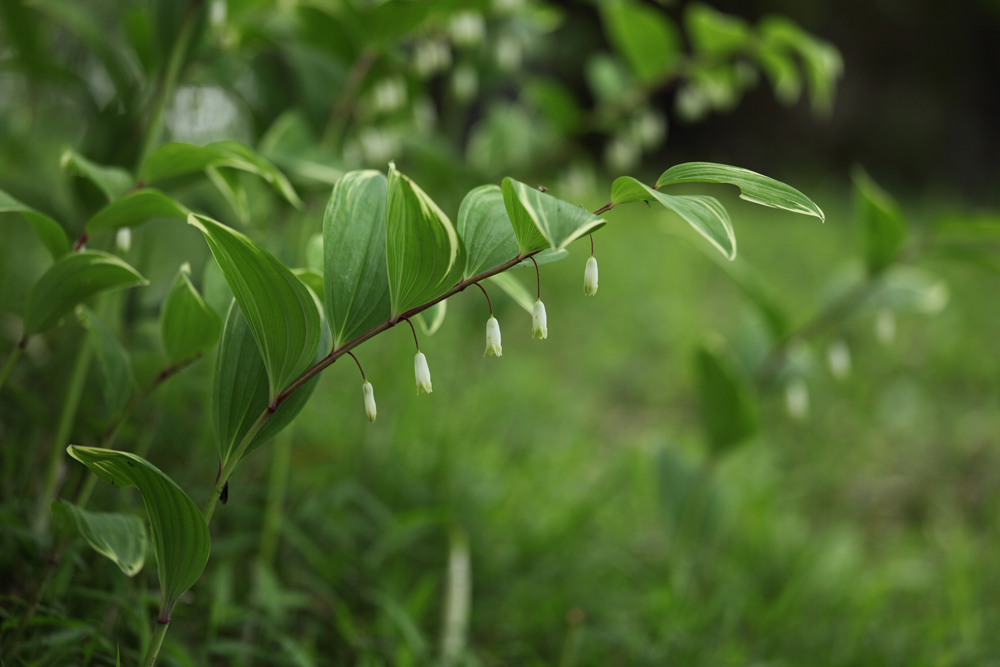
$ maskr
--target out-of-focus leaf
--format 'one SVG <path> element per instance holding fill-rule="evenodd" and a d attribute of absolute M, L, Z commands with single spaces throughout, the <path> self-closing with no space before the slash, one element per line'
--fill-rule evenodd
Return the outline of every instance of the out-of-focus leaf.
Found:
<path fill-rule="evenodd" d="M 814 112 L 828 116 L 832 109 L 836 81 L 843 73 L 843 62 L 839 52 L 832 44 L 816 38 L 804 31 L 787 18 L 779 16 L 772 16 L 763 20 L 759 27 L 759 31 L 763 49 L 768 50 L 786 49 L 797 53 L 803 62 L 810 91 Z"/>
<path fill-rule="evenodd" d="M 295 206 L 301 208 L 302 202 L 285 176 L 272 164 L 246 146 L 235 141 L 221 141 L 202 146 L 180 143 L 169 143 L 161 145 L 148 156 L 141 167 L 140 173 L 144 182 L 151 184 L 172 178 L 202 171 L 209 167 L 238 169 L 252 173 L 262 178 L 267 182 L 287 200 Z"/>
<path fill-rule="evenodd" d="M 878 186 L 861 167 L 856 167 L 852 174 L 855 191 L 856 215 L 862 228 L 864 252 L 868 269 L 871 275 L 880 273 L 895 260 L 906 238 L 907 228 L 903 213 L 894 199 Z"/>
<path fill-rule="evenodd" d="M 53 515 L 62 516 L 64 522 L 73 526 L 89 544 L 92 548 L 112 561 L 128 576 L 131 577 L 140 572 L 144 564 L 147 542 L 146 530 L 141 519 L 131 514 L 119 513 L 93 512 L 85 510 L 64 500 L 57 500 L 52 505 Z"/>
<path fill-rule="evenodd" d="M 794 104 L 799 98 L 801 94 L 802 84 L 800 73 L 794 57 L 786 52 L 783 48 L 771 48 L 763 45 L 756 51 L 755 56 L 765 74 L 770 81 L 776 98 L 783 104 L 788 105 Z"/>
<path fill-rule="evenodd" d="M 764 206 L 782 209 L 792 212 L 816 217 L 823 221 L 825 217 L 821 209 L 810 199 L 794 188 L 774 179 L 746 169 L 713 163 L 701 162 L 678 164 L 665 171 L 659 178 L 655 186 L 657 190 L 670 184 L 699 182 L 732 184 L 740 188 L 742 199 Z"/>
<path fill-rule="evenodd" d="M 695 195 L 679 196 L 666 194 L 643 184 L 630 176 L 622 176 L 613 181 L 611 198 L 615 205 L 626 203 L 655 200 L 687 221 L 692 227 L 730 260 L 736 257 L 737 250 L 736 239 L 728 213 L 719 201 L 712 197 Z"/>
<path fill-rule="evenodd" d="M 536 299 L 521 282 L 507 272 L 488 277 L 488 280 L 499 287 L 529 314 L 532 313 L 534 305 Z"/>
<path fill-rule="evenodd" d="M 900 313 L 931 315 L 938 313 L 946 306 L 949 299 L 949 290 L 946 282 L 936 275 L 918 267 L 898 266 L 887 269 L 879 278 L 875 287 L 864 302 L 862 310 L 868 313 L 876 313 L 884 309 Z"/>
<path fill-rule="evenodd" d="M 317 297 L 322 302 L 324 299 L 324 281 L 323 274 L 316 270 L 303 268 L 292 269 L 292 273 L 302 281 Z"/>
<path fill-rule="evenodd" d="M 727 56 L 741 50 L 747 46 L 751 38 L 750 28 L 745 21 L 735 16 L 719 12 L 702 3 L 693 3 L 685 7 L 685 23 L 687 34 L 696 50 L 714 56 Z"/>
<path fill-rule="evenodd" d="M 554 80 L 536 78 L 528 81 L 522 89 L 522 94 L 529 105 L 541 111 L 552 124 L 564 133 L 569 134 L 577 130 L 581 121 L 582 113 L 577 102 L 570 91 L 560 83 Z"/>
<path fill-rule="evenodd" d="M 350 171 L 335 185 L 324 216 L 322 244 L 323 254 L 323 290 L 327 318 L 336 348 L 391 317 L 386 254 L 386 209 L 387 179 L 379 171 Z"/>
<path fill-rule="evenodd" d="M 89 308 L 81 306 L 78 312 L 81 320 L 89 330 L 98 363 L 100 380 L 107 407 L 108 418 L 113 418 L 125 408 L 134 391 L 134 378 L 131 361 L 127 351 L 101 319 Z"/>
<path fill-rule="evenodd" d="M 573 205 L 507 177 L 502 182 L 503 199 L 518 243 L 518 254 L 522 256 L 548 248 L 563 250 L 573 241 L 604 226 L 606 221 L 583 208 Z"/>
<path fill-rule="evenodd" d="M 447 299 L 445 299 L 422 312 L 417 314 L 416 318 L 424 334 L 428 336 L 434 335 L 440 328 L 444 321 L 447 311 Z"/>
<path fill-rule="evenodd" d="M 213 166 L 205 167 L 205 173 L 230 205 L 242 225 L 250 224 L 250 211 L 246 191 L 241 182 L 237 170 L 219 169 Z"/>
<path fill-rule="evenodd" d="M 258 144 L 258 149 L 260 153 L 280 166 L 290 175 L 324 184 L 335 185 L 345 173 L 343 165 L 332 152 L 323 147 L 312 131 L 305 117 L 298 111 L 286 111 L 272 124 Z"/>
<path fill-rule="evenodd" d="M 245 317 L 234 302 L 229 311 L 223 329 L 217 354 L 212 397 L 213 425 L 220 458 L 224 462 L 228 460 L 254 422 L 268 406 L 268 380 L 265 366 Z M 318 375 L 282 402 L 246 448 L 244 456 L 266 443 L 291 422 L 306 404 L 318 381 Z M 324 350 L 321 344 L 316 357 Z"/>
<path fill-rule="evenodd" d="M 129 172 L 119 167 L 98 165 L 85 158 L 70 148 L 65 148 L 62 154 L 60 163 L 63 170 L 68 173 L 78 175 L 90 181 L 104 193 L 108 200 L 112 201 L 120 197 L 134 185 L 134 179 Z"/>
<path fill-rule="evenodd" d="M 113 201 L 96 213 L 88 221 L 85 228 L 88 234 L 92 235 L 102 231 L 137 226 L 152 218 L 169 217 L 185 219 L 189 212 L 184 206 L 159 190 L 151 188 L 145 188 L 128 194 Z"/>
<path fill-rule="evenodd" d="M 25 335 L 39 333 L 52 327 L 78 304 L 99 293 L 111 290 L 149 284 L 138 272 L 118 257 L 101 251 L 83 251 L 63 256 L 53 264 L 31 289 L 26 304 L 24 319 Z"/>
<path fill-rule="evenodd" d="M 202 231 L 248 323 L 262 355 L 269 380 L 270 392 L 269 401 L 273 403 L 280 392 L 299 376 L 311 363 L 321 336 L 321 322 L 309 289 L 285 266 L 272 255 L 246 236 L 204 216 L 190 215 L 187 221 Z"/>
<path fill-rule="evenodd" d="M 390 163 L 386 207 L 386 244 L 391 313 L 394 318 L 443 294 L 460 281 L 466 266 L 466 251 L 450 220 L 424 191 Z"/>
<path fill-rule="evenodd" d="M 518 255 L 518 244 L 505 205 L 501 188 L 492 184 L 478 187 L 470 191 L 463 200 L 459 209 L 457 230 L 460 237 L 464 243 L 468 254 L 467 264 L 464 274 L 467 278 L 497 267 Z"/>
<path fill-rule="evenodd" d="M 177 364 L 204 354 L 211 350 L 218 341 L 222 323 L 221 318 L 205 301 L 195 288 L 190 279 L 190 265 L 185 263 L 180 269 L 164 301 L 160 315 L 160 330 L 168 364 Z"/>
<path fill-rule="evenodd" d="M 58 259 L 67 253 L 70 249 L 70 242 L 62 226 L 52 218 L 39 212 L 15 199 L 0 189 L 0 213 L 20 213 L 28 223 L 39 239 L 43 243 L 54 259 Z"/>
<path fill-rule="evenodd" d="M 603 22 L 610 41 L 627 60 L 638 78 L 648 84 L 655 83 L 672 73 L 680 56 L 680 43 L 676 28 L 668 16 L 650 6 L 624 0 L 610 0 L 601 5 Z"/>
<path fill-rule="evenodd" d="M 720 454 L 755 434 L 759 425 L 755 398 L 752 385 L 745 371 L 720 341 L 710 341 L 698 349 L 696 356 L 701 404 L 702 425 L 713 453 Z"/>
<path fill-rule="evenodd" d="M 539 266 L 560 261 L 569 256 L 569 251 L 564 249 L 559 249 L 549 248 L 534 255 L 530 258 L 522 261 L 510 268 L 513 269 L 530 268 L 534 271 L 536 264 Z"/>
<path fill-rule="evenodd" d="M 157 564 L 161 593 L 159 619 L 169 621 L 171 610 L 178 597 L 194 584 L 201 575 L 207 563 L 211 545 L 208 527 L 199 509 L 176 483 L 146 460 L 130 453 L 71 445 L 67 450 L 72 457 L 80 461 L 103 480 L 117 487 L 135 486 L 141 492 L 150 522 L 150 532 Z"/>
<path fill-rule="evenodd" d="M 323 235 L 320 231 L 309 238 L 306 249 L 306 258 L 307 268 L 317 272 L 322 275 L 324 266 L 324 252 Z"/>

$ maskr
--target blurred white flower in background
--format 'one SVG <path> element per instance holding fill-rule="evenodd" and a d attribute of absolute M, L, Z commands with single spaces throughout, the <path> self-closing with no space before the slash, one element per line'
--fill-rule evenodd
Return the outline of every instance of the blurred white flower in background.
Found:
<path fill-rule="evenodd" d="M 397 77 L 383 79 L 375 84 L 371 93 L 371 108 L 377 113 L 389 113 L 398 110 L 407 103 L 407 91 L 406 84 L 402 77 Z"/>
<path fill-rule="evenodd" d="M 785 394 L 786 410 L 791 417 L 797 420 L 803 420 L 808 417 L 810 406 L 809 388 L 804 379 L 800 378 L 794 378 L 786 385 Z"/>
<path fill-rule="evenodd" d="M 449 31 L 455 45 L 462 47 L 474 46 L 481 42 L 485 34 L 485 23 L 483 18 L 479 13 L 472 11 L 464 11 L 454 14 L 451 18 L 449 25 Z"/>
<path fill-rule="evenodd" d="M 624 171 L 629 170 L 638 165 L 641 156 L 641 152 L 638 146 L 632 141 L 628 139 L 620 137 L 616 137 L 607 144 L 605 152 L 605 162 L 608 168 L 613 171 Z"/>
<path fill-rule="evenodd" d="M 827 356 L 828 366 L 832 375 L 839 380 L 845 379 L 849 376 L 851 369 L 851 356 L 850 349 L 844 340 L 838 339 L 830 344 L 827 350 Z"/>
<path fill-rule="evenodd" d="M 522 49 L 520 44 L 514 36 L 505 34 L 498 39 L 495 48 L 495 58 L 498 68 L 502 71 L 507 72 L 511 72 L 520 68 L 522 61 Z"/>
<path fill-rule="evenodd" d="M 456 99 L 461 102 L 467 102 L 474 98 L 478 91 L 478 74 L 473 66 L 466 64 L 462 64 L 453 71 L 451 85 L 452 92 Z"/>
<path fill-rule="evenodd" d="M 413 57 L 413 64 L 415 72 L 422 78 L 427 78 L 436 73 L 447 69 L 452 63 L 451 51 L 447 43 L 442 40 L 431 39 L 421 41 L 416 44 Z"/>

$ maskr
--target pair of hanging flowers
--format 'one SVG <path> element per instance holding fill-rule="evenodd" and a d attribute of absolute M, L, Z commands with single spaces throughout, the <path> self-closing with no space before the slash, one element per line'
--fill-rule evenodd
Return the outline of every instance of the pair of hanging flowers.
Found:
<path fill-rule="evenodd" d="M 491 302 L 488 293 L 479 283 L 473 283 L 482 291 L 488 302 L 490 314 L 486 327 L 486 349 L 483 356 L 502 356 L 501 334 L 498 320 L 494 316 Z M 419 350 L 419 343 L 413 323 L 406 319 L 412 331 L 417 349 L 414 359 L 414 368 L 417 393 L 432 393 L 432 383 L 426 356 Z M 547 339 L 547 318 L 545 306 L 540 297 L 540 273 L 539 268 L 533 257 L 529 257 L 535 265 L 538 288 L 532 312 L 532 339 Z M 584 295 L 595 296 L 598 288 L 598 268 L 597 261 L 593 254 L 593 239 L 591 235 L 591 255 L 585 266 L 584 285 Z M 372 384 L 368 382 L 360 363 L 353 353 L 348 352 L 357 364 L 364 382 L 362 386 L 366 414 L 370 422 L 375 422 L 377 413 Z"/>

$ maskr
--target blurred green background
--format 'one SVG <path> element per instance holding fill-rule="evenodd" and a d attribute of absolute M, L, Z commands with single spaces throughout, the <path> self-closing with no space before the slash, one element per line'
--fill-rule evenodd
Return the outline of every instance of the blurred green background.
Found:
<path fill-rule="evenodd" d="M 237 140 L 254 147 L 288 174 L 306 205 L 295 211 L 258 179 L 242 175 L 243 212 L 203 176 L 176 179 L 166 189 L 184 203 L 242 230 L 291 266 L 304 266 L 333 184 L 344 171 L 395 162 L 454 218 L 465 191 L 508 175 L 594 210 L 606 202 L 612 178 L 625 172 L 649 182 L 672 164 L 692 160 L 724 161 L 780 178 L 809 195 L 826 213 L 826 222 L 742 202 L 725 186 L 689 187 L 721 198 L 730 209 L 739 242 L 739 263 L 728 267 L 702 239 L 664 209 L 637 204 L 612 210 L 595 241 L 602 282 L 596 299 L 581 290 L 587 240 L 541 271 L 550 338 L 530 340 L 530 315 L 488 283 L 504 338 L 503 358 L 482 358 L 486 304 L 477 290 L 452 297 L 442 329 L 421 339 L 434 381 L 434 394 L 415 396 L 409 329 L 397 327 L 357 349 L 379 404 L 379 420 L 367 423 L 354 364 L 335 363 L 294 425 L 240 465 L 214 523 L 212 558 L 202 580 L 180 600 L 159 662 L 164 665 L 986 665 L 1000 662 L 1000 566 L 995 555 L 1000 505 L 999 316 L 990 296 L 1000 285 L 996 262 L 1000 77 L 1000 6 L 995 2 L 743 2 L 683 3 L 418 2 L 215 0 L 209 2 L 0 0 L 0 188 L 62 222 L 73 239 L 103 202 L 95 186 L 59 167 L 67 145 L 97 163 L 135 169 L 149 140 L 152 110 L 163 100 L 163 141 Z M 45 572 L 49 543 L 27 528 L 82 327 L 73 319 L 33 341 L 0 394 L 0 626 L 9 643 Z M 157 601 L 153 561 L 133 580 L 79 542 L 63 556 L 34 618 L 0 665 L 98 665 L 137 662 Z M 212 290 L 213 261 L 198 231 L 175 220 L 153 220 L 135 229 L 124 257 L 152 282 L 99 303 L 129 350 L 141 384 L 163 365 L 156 316 L 177 267 L 187 260 L 210 305 L 223 309 L 229 297 Z M 218 465 L 208 408 L 214 362 L 207 358 L 170 380 L 130 419 L 117 445 L 157 464 L 199 503 L 211 488 Z M 845 285 L 866 284 L 850 169 L 860 163 L 900 203 L 910 235 L 899 261 L 920 276 L 899 309 L 874 302 L 826 315 Z M 746 377 L 761 428 L 738 446 L 715 452 L 705 436 L 696 352 L 705 341 L 721 341 Z M 5 358 L 20 338 L 24 298 L 50 259 L 24 222 L 4 213 L 0 219 L 0 353 Z M 677 43 L 630 56 L 640 38 L 613 28 L 622 5 L 659 16 Z M 766 20 L 777 14 L 802 28 L 782 85 L 766 65 Z M 108 422 L 97 376 L 91 373 L 71 441 L 94 446 Z M 798 336 L 778 348 L 759 305 L 741 287 L 744 271 L 756 275 Z M 140 496 L 101 484 L 92 507 L 142 512 Z M 164 69 L 186 24 L 195 27 L 175 87 L 164 85 Z M 699 18 L 749 36 L 732 48 L 698 38 Z M 452 617 L 463 565 L 471 571 L 469 609 Z M 84 469 L 67 459 L 61 478 L 65 498 L 82 483 Z M 755 371 L 774 353 L 780 365 L 773 378 Z M 662 72 L 642 73 L 652 56 L 667 58 Z M 112 235 L 91 239 L 91 248 L 115 249 Z M 512 275 L 533 291 L 530 270 Z"/>

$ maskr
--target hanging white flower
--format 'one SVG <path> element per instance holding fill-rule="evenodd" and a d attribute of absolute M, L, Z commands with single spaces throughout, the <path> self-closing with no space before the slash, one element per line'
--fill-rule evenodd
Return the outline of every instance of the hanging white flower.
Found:
<path fill-rule="evenodd" d="M 127 227 L 121 227 L 116 234 L 116 248 L 123 254 L 129 253 L 132 239 L 131 228 Z"/>
<path fill-rule="evenodd" d="M 828 365 L 831 373 L 836 379 L 841 380 L 846 379 L 851 370 L 851 356 L 849 347 L 845 341 L 838 339 L 830 344 L 827 354 Z"/>
<path fill-rule="evenodd" d="M 487 323 L 486 330 L 486 336 L 487 346 L 483 356 L 494 355 L 498 357 L 502 356 L 501 338 L 501 334 L 498 322 L 492 314 Z"/>
<path fill-rule="evenodd" d="M 376 419 L 377 410 L 373 392 L 373 388 L 370 382 L 365 381 L 362 387 L 363 391 L 366 413 L 370 422 L 374 422 Z"/>
<path fill-rule="evenodd" d="M 414 359 L 415 376 L 417 389 L 418 394 L 422 392 L 431 393 L 432 389 L 431 379 L 429 369 L 425 355 L 421 352 L 417 352 Z"/>
<path fill-rule="evenodd" d="M 591 255 L 586 264 L 584 282 L 584 294 L 588 296 L 595 296 L 598 289 L 598 264 L 596 258 Z"/>
<path fill-rule="evenodd" d="M 547 320 L 545 306 L 540 300 L 537 300 L 534 305 L 532 316 L 532 339 L 547 339 Z"/>

